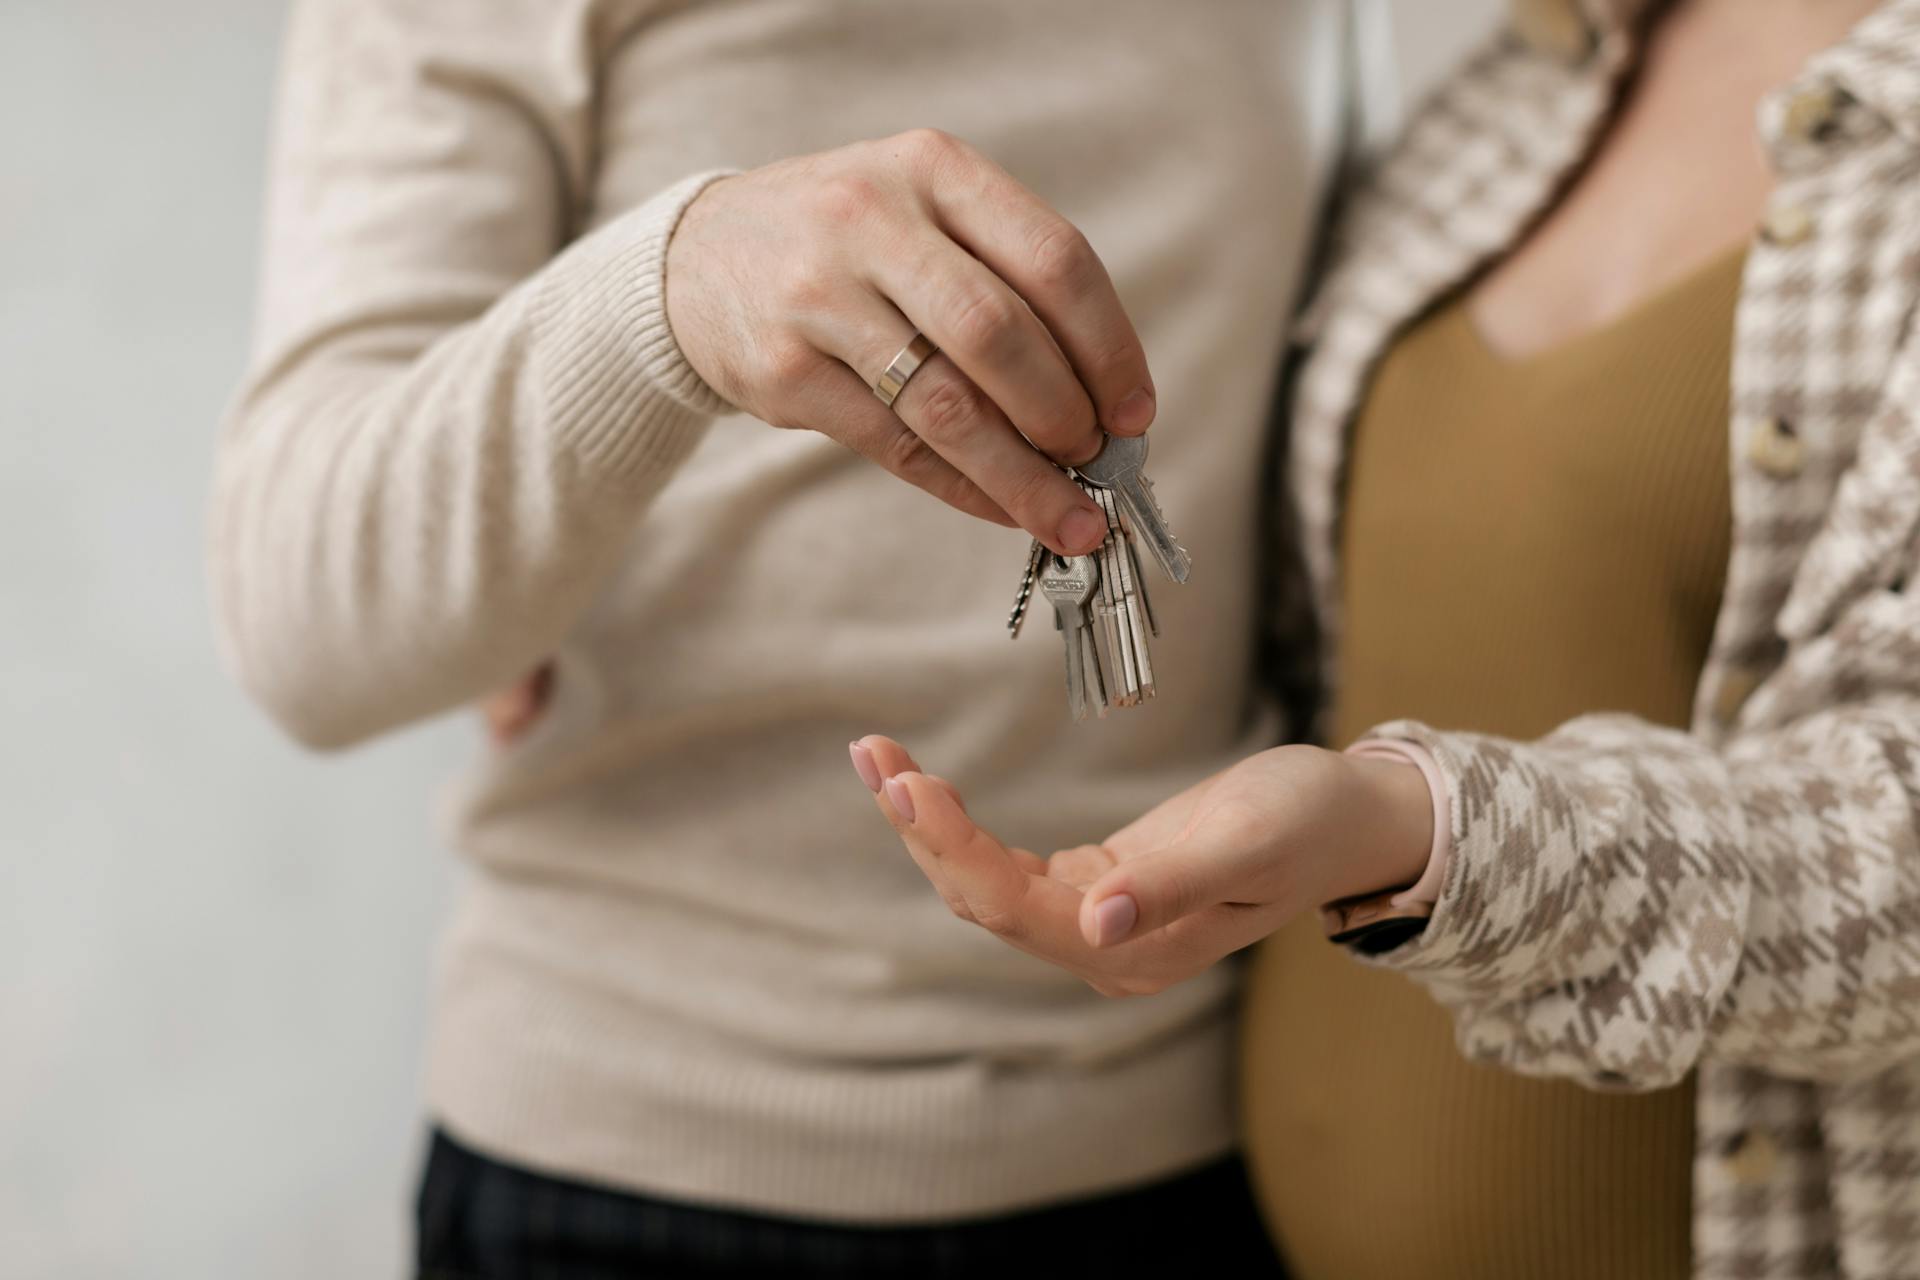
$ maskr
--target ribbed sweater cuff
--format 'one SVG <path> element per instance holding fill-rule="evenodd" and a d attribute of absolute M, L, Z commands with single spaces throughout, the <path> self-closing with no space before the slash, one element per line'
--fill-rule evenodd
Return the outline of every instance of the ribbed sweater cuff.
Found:
<path fill-rule="evenodd" d="M 1347 748 L 1345 754 L 1352 756 L 1401 760 L 1419 769 L 1428 786 L 1433 813 L 1433 832 L 1427 864 L 1420 878 L 1410 888 L 1391 894 L 1392 906 L 1432 905 L 1437 902 L 1451 848 L 1451 802 L 1447 783 L 1431 753 L 1416 743 L 1389 739 L 1367 737 Z"/>
<path fill-rule="evenodd" d="M 1430 972 L 1448 966 L 1462 944 L 1457 906 L 1467 878 L 1486 874 L 1487 851 L 1474 845 L 1464 817 L 1465 808 L 1454 800 L 1462 794 L 1465 775 L 1474 762 L 1460 735 L 1448 735 L 1418 721 L 1402 720 L 1376 726 L 1363 736 L 1364 742 L 1389 743 L 1407 750 L 1407 759 L 1422 766 L 1435 801 L 1435 854 L 1439 856 L 1437 866 L 1430 856 L 1429 869 L 1420 882 L 1421 898 L 1407 905 L 1433 913 L 1423 931 L 1391 949 L 1370 953 L 1375 961 L 1391 966 Z"/>
<path fill-rule="evenodd" d="M 543 368 L 542 391 L 554 423 L 557 449 L 570 454 L 598 480 L 635 490 L 656 487 L 691 453 L 711 419 L 731 407 L 701 379 L 683 356 L 668 322 L 665 289 L 667 246 L 681 216 L 701 191 L 728 172 L 713 171 L 690 176 L 572 245 L 542 274 L 530 306 L 534 349 Z"/>

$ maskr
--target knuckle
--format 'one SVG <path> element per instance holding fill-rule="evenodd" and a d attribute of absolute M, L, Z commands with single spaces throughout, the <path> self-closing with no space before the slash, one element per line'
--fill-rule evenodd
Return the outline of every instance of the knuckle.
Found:
<path fill-rule="evenodd" d="M 959 152 L 962 145 L 958 138 L 944 130 L 930 127 L 919 127 L 906 131 L 898 136 L 897 140 L 909 154 L 924 162 L 939 162 L 949 159 Z"/>
<path fill-rule="evenodd" d="M 768 386 L 781 393 L 790 395 L 802 390 L 812 377 L 818 365 L 818 357 L 811 347 L 801 341 L 789 340 L 770 343 L 764 352 L 762 363 L 763 377 Z"/>
<path fill-rule="evenodd" d="M 865 224 L 884 202 L 884 196 L 878 184 L 864 173 L 844 171 L 823 178 L 815 189 L 813 201 L 814 212 L 824 221 L 836 227 L 857 227 Z"/>
<path fill-rule="evenodd" d="M 927 393 L 920 407 L 923 436 L 935 443 L 960 440 L 986 418 L 986 398 L 970 381 L 958 375 L 941 378 Z"/>
<path fill-rule="evenodd" d="M 992 353 L 1002 349 L 1018 338 L 1020 319 L 1011 300 L 989 290 L 981 289 L 962 296 L 953 306 L 947 327 L 953 336 L 952 341 L 963 350 L 976 353 Z"/>
<path fill-rule="evenodd" d="M 1040 284 L 1054 290 L 1072 293 L 1082 292 L 1092 283 L 1096 272 L 1097 257 L 1084 234 L 1064 219 L 1048 221 L 1036 235 L 1029 251 L 1032 272 Z"/>
<path fill-rule="evenodd" d="M 831 310 L 837 291 L 837 275 L 812 258 L 803 258 L 790 265 L 780 278 L 777 295 L 788 318 L 801 319 L 819 316 Z"/>
<path fill-rule="evenodd" d="M 957 918 L 968 923 L 976 923 L 973 913 L 963 897 L 956 894 L 943 891 L 941 897 L 952 914 Z"/>
<path fill-rule="evenodd" d="M 878 459 L 884 469 L 899 477 L 911 481 L 926 472 L 935 460 L 935 456 L 925 442 L 910 432 L 899 431 L 888 438 Z"/>
<path fill-rule="evenodd" d="M 1026 512 L 1033 513 L 1052 507 L 1056 484 L 1063 479 L 1060 473 L 1045 465 L 1036 465 L 1021 471 L 1007 482 L 1003 505 L 1012 513 Z"/>

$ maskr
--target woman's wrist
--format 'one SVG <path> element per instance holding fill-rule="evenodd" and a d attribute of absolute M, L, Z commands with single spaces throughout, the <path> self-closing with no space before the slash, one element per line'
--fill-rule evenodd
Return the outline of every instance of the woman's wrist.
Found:
<path fill-rule="evenodd" d="M 1337 867 L 1332 868 L 1329 901 L 1383 894 L 1407 888 L 1419 881 L 1427 868 L 1434 846 L 1434 804 L 1429 783 L 1419 766 L 1400 758 L 1366 755 L 1341 756 L 1351 772 L 1349 838 L 1343 840 Z"/>

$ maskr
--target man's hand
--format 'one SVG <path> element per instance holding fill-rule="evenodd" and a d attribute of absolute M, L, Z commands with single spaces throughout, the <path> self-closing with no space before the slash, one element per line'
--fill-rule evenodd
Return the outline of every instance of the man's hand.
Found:
<path fill-rule="evenodd" d="M 1265 937 L 1300 912 L 1335 900 L 1406 886 L 1418 879 L 1432 846 L 1432 803 L 1419 769 L 1397 761 L 1355 758 L 1307 746 L 1284 746 L 1255 755 L 1163 803 L 1099 844 L 1061 851 L 1048 858 L 1008 846 L 972 822 L 952 785 L 921 773 L 899 743 L 875 735 L 851 744 L 855 767 L 915 860 L 955 914 L 996 934 L 1015 947 L 1069 970 L 1106 995 L 1151 994 L 1203 972 L 1221 958 Z"/>
<path fill-rule="evenodd" d="M 963 511 L 1001 523 L 1016 523 L 1060 554 L 1085 554 L 1105 536 L 1104 515 L 1048 458 L 1070 466 L 1096 454 L 1102 434 L 1140 435 L 1155 417 L 1154 391 L 1144 352 L 1102 263 L 1075 227 L 978 151 L 937 130 L 916 131 L 769 165 L 713 184 L 690 205 L 668 248 L 667 307 L 676 339 L 692 367 L 728 401 L 772 424 L 820 431 Z M 869 389 L 917 329 L 941 350 L 911 377 L 890 410 Z"/>

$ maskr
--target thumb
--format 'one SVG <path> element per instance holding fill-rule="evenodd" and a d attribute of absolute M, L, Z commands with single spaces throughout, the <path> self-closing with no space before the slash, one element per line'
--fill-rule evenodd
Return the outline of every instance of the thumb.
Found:
<path fill-rule="evenodd" d="M 1234 898 L 1235 862 L 1228 851 L 1187 839 L 1122 864 L 1099 878 L 1086 893 L 1078 919 L 1084 940 L 1096 948 L 1112 946 L 1164 927 L 1190 915 Z"/>

